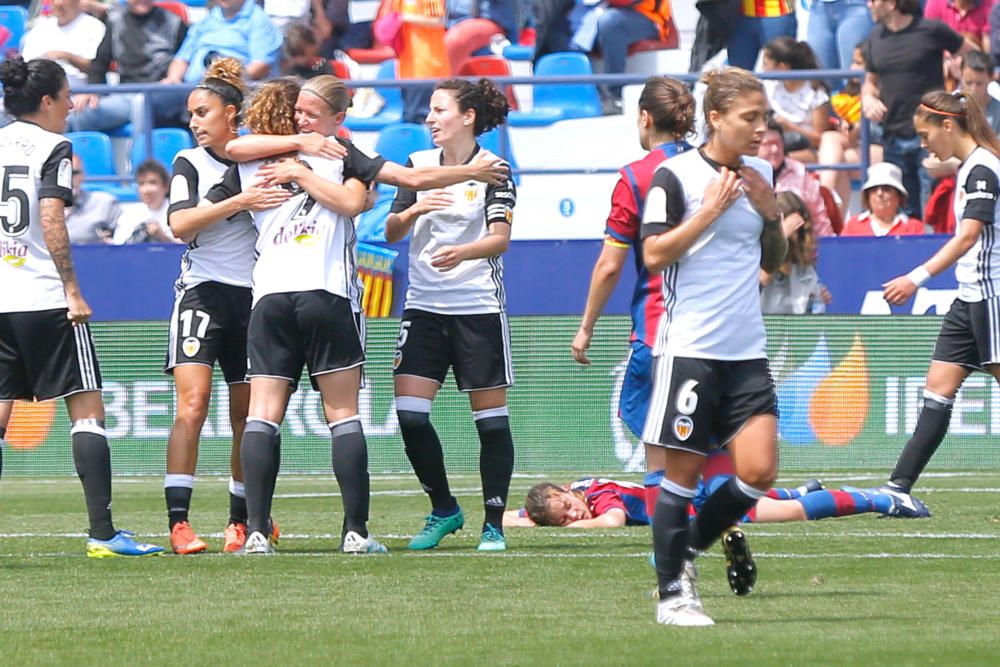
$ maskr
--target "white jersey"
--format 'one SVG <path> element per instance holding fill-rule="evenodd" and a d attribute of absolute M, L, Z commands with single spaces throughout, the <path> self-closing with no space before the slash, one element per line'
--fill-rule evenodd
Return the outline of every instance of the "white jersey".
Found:
<path fill-rule="evenodd" d="M 517 191 L 509 178 L 504 185 L 494 186 L 474 181 L 462 182 L 445 188 L 456 202 L 445 209 L 421 215 L 414 223 L 409 246 L 409 281 L 404 307 L 442 314 L 480 314 L 505 312 L 506 308 L 503 280 L 503 262 L 501 256 L 463 261 L 451 270 L 443 271 L 432 266 L 431 258 L 438 249 L 444 246 L 469 244 L 483 238 L 489 233 L 489 225 L 499 222 L 510 224 Z M 412 153 L 408 165 L 415 167 L 440 166 L 442 159 L 441 148 Z M 428 194 L 400 188 L 392 207 L 393 213 L 401 212 Z M 473 160 L 480 150 L 478 146 L 468 160 Z"/>
<path fill-rule="evenodd" d="M 251 287 L 255 256 L 256 231 L 248 214 L 242 211 L 227 219 L 221 220 L 201 230 L 189 244 L 181 260 L 181 271 L 177 283 L 178 288 L 189 288 L 205 282 L 216 282 L 241 287 Z M 220 181 L 233 162 L 220 157 L 208 149 L 199 147 L 180 151 L 175 158 L 170 187 L 168 217 L 177 211 L 196 207 L 211 187 Z"/>
<path fill-rule="evenodd" d="M 67 307 L 63 286 L 44 239 L 40 213 L 40 200 L 46 198 L 62 199 L 67 205 L 72 205 L 72 150 L 70 142 L 61 135 L 47 131 L 30 122 L 16 121 L 0 130 L 0 182 L 2 189 L 0 200 L 0 259 L 0 313 L 49 310 Z"/>
<path fill-rule="evenodd" d="M 663 273 L 664 314 L 659 323 L 653 354 L 721 360 L 746 360 L 766 357 L 766 337 L 760 303 L 759 282 L 763 220 L 744 193 L 707 228 L 689 250 Z M 706 187 L 719 176 L 719 166 L 705 156 L 700 149 L 685 152 L 662 163 L 656 172 L 646 199 L 642 228 L 643 239 L 663 233 L 685 221 L 701 207 Z M 744 157 L 744 163 L 760 172 L 769 183 L 773 181 L 772 167 L 760 158 Z"/>
<path fill-rule="evenodd" d="M 959 286 L 958 298 L 967 302 L 977 302 L 1000 295 L 1000 259 L 995 241 L 996 223 L 1000 218 L 998 211 L 1000 204 L 1000 160 L 991 152 L 978 146 L 961 164 L 956 176 L 956 190 L 953 204 L 956 223 L 956 234 L 961 230 L 962 219 L 974 219 L 983 223 L 982 231 L 976 242 L 958 261 L 956 267 L 956 278 Z"/>
<path fill-rule="evenodd" d="M 323 290 L 347 299 L 359 311 L 361 294 L 359 289 L 355 248 L 356 232 L 353 220 L 323 207 L 296 184 L 286 186 L 294 194 L 280 206 L 252 213 L 252 217 L 258 232 L 257 263 L 253 273 L 253 305 L 267 294 Z M 268 161 L 259 160 L 232 166 L 220 182 L 207 193 L 206 199 L 213 202 L 221 201 L 240 192 L 245 184 L 256 182 L 256 171 Z M 300 160 L 322 178 L 340 185 L 346 178 L 360 178 L 352 170 L 349 162 L 310 156 L 299 156 Z"/>

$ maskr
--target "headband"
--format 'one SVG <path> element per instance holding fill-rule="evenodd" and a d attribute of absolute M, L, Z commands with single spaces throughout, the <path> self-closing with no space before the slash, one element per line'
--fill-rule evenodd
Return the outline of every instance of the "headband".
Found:
<path fill-rule="evenodd" d="M 194 88 L 199 89 L 203 89 L 214 93 L 223 99 L 224 102 L 238 107 L 242 105 L 243 99 L 243 95 L 237 87 L 219 78 L 213 77 L 203 81 Z"/>
<path fill-rule="evenodd" d="M 934 114 L 951 117 L 964 117 L 965 115 L 964 111 L 959 113 L 948 112 L 936 109 L 926 104 L 922 103 L 921 102 L 920 107 L 926 111 Z"/>

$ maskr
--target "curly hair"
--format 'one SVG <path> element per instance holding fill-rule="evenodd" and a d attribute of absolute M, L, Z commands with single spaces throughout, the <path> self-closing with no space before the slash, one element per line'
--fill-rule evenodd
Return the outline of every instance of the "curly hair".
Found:
<path fill-rule="evenodd" d="M 452 93 L 462 113 L 471 109 L 475 111 L 475 119 L 473 128 L 474 134 L 478 136 L 504 123 L 509 111 L 509 104 L 503 92 L 490 80 L 485 77 L 474 83 L 463 79 L 448 79 L 438 84 L 434 90 L 447 90 Z"/>
<path fill-rule="evenodd" d="M 295 134 L 297 130 L 294 124 L 294 110 L 300 86 L 294 79 L 286 77 L 269 81 L 259 87 L 253 96 L 245 114 L 245 125 L 251 131 L 258 134 L 285 135 Z"/>
<path fill-rule="evenodd" d="M 224 104 L 235 106 L 239 113 L 241 109 L 247 89 L 246 84 L 243 79 L 243 72 L 241 63 L 234 58 L 227 57 L 214 60 L 207 68 L 203 80 L 196 88 L 206 90 L 218 96 Z"/>

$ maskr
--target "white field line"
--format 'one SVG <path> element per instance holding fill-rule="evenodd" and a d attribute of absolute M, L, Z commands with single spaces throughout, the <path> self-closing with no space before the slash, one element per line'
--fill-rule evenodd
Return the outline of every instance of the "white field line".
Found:
<path fill-rule="evenodd" d="M 469 551 L 412 552 L 400 551 L 392 552 L 396 554 L 406 553 L 408 558 L 472 558 L 495 559 L 602 559 L 615 558 L 648 559 L 649 552 L 625 553 L 532 553 L 512 551 L 497 553 L 482 554 L 470 549 Z M 899 554 L 882 552 L 853 554 L 834 553 L 812 554 L 804 554 L 757 552 L 756 557 L 763 558 L 802 560 L 835 559 L 872 560 L 906 559 L 913 560 L 1000 560 L 1000 554 L 986 555 L 927 553 L 905 553 Z M 70 552 L 30 553 L 0 553 L 0 559 L 61 558 L 84 558 L 82 551 Z M 278 559 L 295 558 L 371 558 L 382 560 L 379 556 L 348 556 L 335 552 L 301 553 L 303 552 L 283 553 L 279 552 L 273 557 Z M 241 559 L 240 557 L 216 552 L 197 555 L 194 560 L 209 558 L 228 558 Z M 721 555 L 705 554 L 710 558 L 721 558 Z M 385 558 L 393 558 L 391 554 Z"/>

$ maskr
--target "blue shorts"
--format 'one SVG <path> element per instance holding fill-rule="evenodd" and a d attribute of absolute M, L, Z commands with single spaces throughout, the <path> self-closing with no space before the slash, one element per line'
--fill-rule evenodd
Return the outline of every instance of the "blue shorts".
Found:
<path fill-rule="evenodd" d="M 644 343 L 638 340 L 631 343 L 631 349 L 620 394 L 619 411 L 619 416 L 632 433 L 640 440 L 645 423 L 652 391 L 652 376 L 653 360 L 652 349 Z"/>

